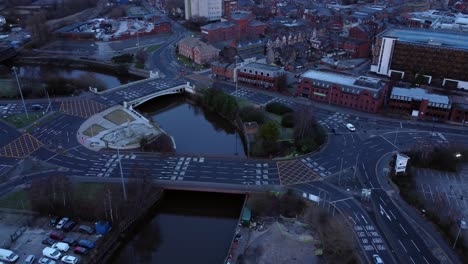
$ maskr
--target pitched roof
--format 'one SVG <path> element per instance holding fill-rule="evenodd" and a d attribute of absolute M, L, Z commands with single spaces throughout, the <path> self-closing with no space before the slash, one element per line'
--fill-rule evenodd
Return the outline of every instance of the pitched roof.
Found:
<path fill-rule="evenodd" d="M 221 22 L 211 23 L 206 25 L 200 28 L 202 30 L 214 30 L 224 28 L 228 28 L 233 26 L 237 26 L 238 25 L 231 21 L 223 21 L 225 22 Z"/>

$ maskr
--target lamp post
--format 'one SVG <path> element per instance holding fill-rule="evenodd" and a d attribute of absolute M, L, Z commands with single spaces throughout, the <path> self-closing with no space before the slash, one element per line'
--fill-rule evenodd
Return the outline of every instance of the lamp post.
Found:
<path fill-rule="evenodd" d="M 234 71 L 235 75 L 236 87 L 235 93 L 236 91 L 236 96 L 238 96 L 238 80 L 237 65 L 238 57 L 236 54 L 235 59 L 235 67 Z"/>
<path fill-rule="evenodd" d="M 127 201 L 127 195 L 125 183 L 123 173 L 121 162 L 121 159 L 119 150 L 119 146 L 116 145 L 117 151 L 117 157 L 119 164 L 121 180 L 123 192 L 123 196 L 125 201 Z M 114 141 L 115 143 L 116 135 L 116 130 L 114 133 Z"/>
<path fill-rule="evenodd" d="M 458 224 L 458 231 L 455 242 L 454 243 L 452 248 L 453 250 L 456 246 L 456 244 L 460 235 L 462 229 L 464 230 L 468 229 L 468 228 L 467 224 L 465 220 L 460 220 Z"/>
<path fill-rule="evenodd" d="M 12 67 L 12 69 L 15 75 L 18 87 L 22 101 L 23 106 L 26 114 L 27 119 L 29 119 L 29 117 L 27 109 L 25 105 L 24 99 L 21 88 L 17 73 L 16 71 L 16 67 Z"/>

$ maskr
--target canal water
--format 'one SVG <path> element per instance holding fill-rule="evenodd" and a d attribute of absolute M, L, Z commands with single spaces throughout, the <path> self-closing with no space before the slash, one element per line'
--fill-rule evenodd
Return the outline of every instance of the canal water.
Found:
<path fill-rule="evenodd" d="M 140 229 L 135 235 L 117 254 L 112 263 L 121 264 L 127 263 L 150 264 L 186 264 L 190 263 L 219 264 L 223 262 L 229 250 L 230 243 L 235 233 L 237 223 L 243 203 L 244 195 L 175 191 L 167 191 L 161 203 L 149 218 L 149 222 Z"/>
<path fill-rule="evenodd" d="M 205 111 L 202 107 L 196 105 L 183 96 L 177 95 L 171 96 L 164 96 L 150 101 L 139 107 L 138 111 L 144 113 L 149 116 L 164 130 L 175 139 L 176 147 L 176 152 L 182 154 L 202 154 L 222 156 L 245 156 L 244 146 L 240 136 L 231 124 L 216 114 L 209 111 Z"/>

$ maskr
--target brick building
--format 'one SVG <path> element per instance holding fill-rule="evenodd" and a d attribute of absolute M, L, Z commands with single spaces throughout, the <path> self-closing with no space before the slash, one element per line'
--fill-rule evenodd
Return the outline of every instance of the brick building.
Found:
<path fill-rule="evenodd" d="M 370 41 L 357 39 L 347 38 L 340 38 L 340 43 L 339 41 L 340 46 L 338 48 L 345 50 L 350 57 L 355 58 L 366 58 L 370 57 L 371 53 L 371 45 Z"/>
<path fill-rule="evenodd" d="M 224 17 L 228 17 L 232 14 L 231 13 L 238 10 L 238 4 L 237 0 L 223 0 L 223 15 Z"/>
<path fill-rule="evenodd" d="M 460 122 L 464 124 L 468 124 L 468 97 L 464 96 L 465 97 L 459 96 L 452 96 L 452 107 L 450 117 L 450 121 L 456 122 Z"/>
<path fill-rule="evenodd" d="M 302 74 L 300 81 L 296 89 L 296 95 L 323 102 L 347 107 L 362 111 L 376 113 L 384 103 L 383 102 L 388 86 L 378 79 L 365 76 L 355 77 L 326 72 L 315 71 L 311 70 Z"/>
<path fill-rule="evenodd" d="M 238 74 L 237 79 L 238 83 L 244 85 L 262 89 L 270 89 L 276 91 L 280 89 L 286 87 L 280 87 L 286 84 L 286 76 L 285 72 L 282 68 L 265 64 L 253 63 L 249 63 L 238 68 Z"/>
<path fill-rule="evenodd" d="M 266 24 L 262 22 L 255 20 L 255 16 L 251 12 L 245 11 L 233 11 L 228 18 L 227 16 L 228 21 L 213 23 L 201 27 L 202 38 L 209 42 L 213 42 L 244 38 L 254 38 L 264 34 L 266 29 Z"/>
<path fill-rule="evenodd" d="M 420 88 L 407 88 L 393 87 L 388 104 L 392 108 L 397 111 L 410 115 L 419 119 L 438 120 L 448 120 L 450 115 L 451 107 L 451 102 L 449 96 L 431 93 L 424 89 Z"/>
<path fill-rule="evenodd" d="M 215 78 L 219 78 L 225 80 L 234 81 L 234 75 L 235 69 L 236 67 L 234 63 L 230 63 L 212 62 L 211 67 L 212 73 Z"/>
<path fill-rule="evenodd" d="M 202 64 L 209 63 L 214 60 L 218 58 L 220 50 L 195 38 L 191 37 L 187 37 L 178 42 L 178 52 L 179 54 L 192 60 L 197 64 Z"/>

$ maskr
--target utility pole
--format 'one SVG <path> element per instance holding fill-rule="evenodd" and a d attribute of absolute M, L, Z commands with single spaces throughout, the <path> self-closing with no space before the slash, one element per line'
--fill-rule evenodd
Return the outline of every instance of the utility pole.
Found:
<path fill-rule="evenodd" d="M 12 69 L 15 75 L 18 87 L 22 101 L 23 105 L 26 115 L 27 119 L 29 119 L 29 117 L 26 106 L 25 105 L 24 99 L 21 88 L 20 84 L 16 70 L 16 67 L 12 67 Z"/>
<path fill-rule="evenodd" d="M 343 166 L 343 159 L 344 151 L 342 151 L 341 160 L 340 170 L 339 175 L 339 186 L 341 186 L 341 178 Z"/>
<path fill-rule="evenodd" d="M 399 129 L 400 128 L 397 128 L 396 135 L 394 140 L 394 144 L 393 144 L 395 148 L 396 152 L 398 150 L 396 145 Z"/>
<path fill-rule="evenodd" d="M 127 201 L 127 195 L 125 183 L 123 173 L 121 162 L 120 152 L 119 151 L 119 147 L 117 147 L 118 158 L 120 171 L 122 185 L 123 191 L 124 200 Z"/>
<path fill-rule="evenodd" d="M 236 91 L 236 96 L 238 96 L 238 76 L 237 67 L 238 61 L 238 57 L 236 54 L 235 59 L 235 67 L 234 71 L 235 75 L 236 87 L 235 93 Z"/>

